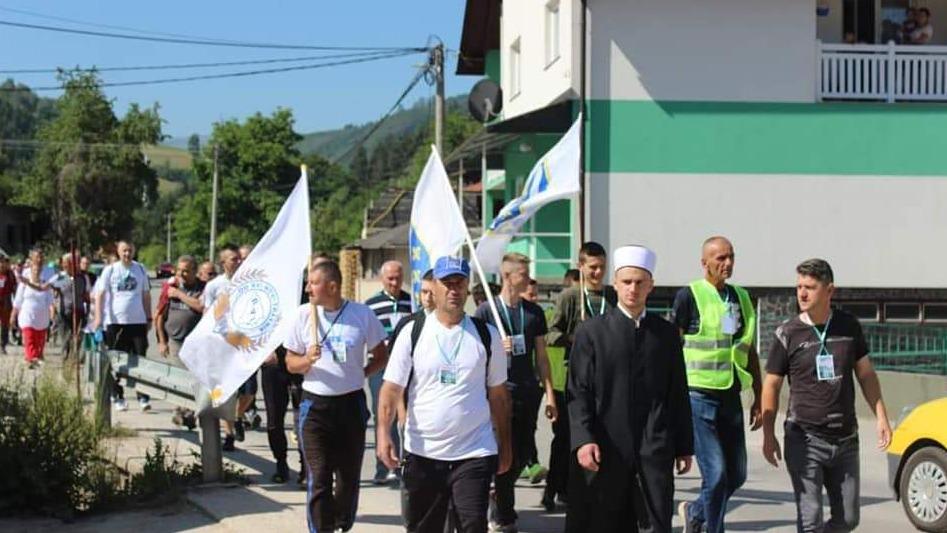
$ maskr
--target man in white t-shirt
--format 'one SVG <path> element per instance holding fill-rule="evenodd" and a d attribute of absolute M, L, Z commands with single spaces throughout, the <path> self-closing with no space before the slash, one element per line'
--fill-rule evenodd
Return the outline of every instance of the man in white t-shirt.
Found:
<path fill-rule="evenodd" d="M 102 291 L 95 295 L 95 318 L 93 322 L 93 330 L 97 330 L 103 323 L 107 315 L 109 324 L 105 330 L 105 340 L 109 349 L 122 351 L 144 357 L 147 350 L 147 335 L 152 323 L 152 313 L 149 278 L 143 265 L 133 260 L 135 249 L 133 244 L 127 241 L 118 241 L 117 246 L 118 261 L 107 266 L 101 273 Z M 120 410 L 126 409 L 123 388 L 116 383 L 114 392 L 116 408 Z M 137 393 L 140 410 L 145 411 L 150 410 L 150 397 L 142 393 Z"/>
<path fill-rule="evenodd" d="M 497 329 L 463 313 L 468 295 L 469 265 L 462 258 L 440 257 L 434 267 L 436 311 L 424 318 L 419 330 L 414 323 L 404 325 L 394 342 L 380 397 L 380 428 L 389 427 L 407 394 L 403 468 L 404 515 L 407 532 L 443 533 L 450 501 L 452 522 L 462 533 L 481 533 L 487 530 L 487 514 L 490 484 L 494 474 L 502 474 L 509 470 L 512 460 L 510 395 L 505 385 L 507 378 L 507 357 Z M 376 454 L 390 469 L 398 466 L 399 458 L 387 432 L 378 430 Z"/>
<path fill-rule="evenodd" d="M 291 373 L 304 375 L 302 398 L 299 414 L 299 440 L 307 470 L 307 517 L 310 531 L 348 531 L 353 526 L 357 509 L 360 475 L 365 443 L 365 434 L 369 413 L 363 388 L 367 377 L 385 367 L 389 355 L 385 342 L 387 335 L 381 323 L 370 308 L 363 304 L 343 299 L 341 293 L 342 274 L 337 263 L 325 260 L 310 269 L 307 286 L 311 302 L 300 306 L 292 329 L 285 341 L 287 370 Z M 316 318 L 312 315 L 314 305 L 319 309 Z"/>

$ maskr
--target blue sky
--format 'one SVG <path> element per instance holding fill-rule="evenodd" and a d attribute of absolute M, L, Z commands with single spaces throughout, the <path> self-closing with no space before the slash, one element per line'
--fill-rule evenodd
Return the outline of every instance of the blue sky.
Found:
<path fill-rule="evenodd" d="M 150 2 L 107 0 L 0 0 L 0 20 L 89 30 L 129 33 L 123 30 L 85 26 L 9 11 L 20 10 L 92 23 L 218 39 L 329 46 L 424 46 L 431 35 L 441 37 L 448 49 L 458 50 L 464 9 L 464 0 L 350 0 L 342 2 L 324 0 L 294 1 L 199 0 Z M 294 111 L 297 132 L 308 132 L 367 122 L 385 113 L 406 86 L 425 57 L 421 54 L 369 63 L 251 77 L 135 87 L 111 87 L 105 89 L 120 116 L 131 102 L 160 104 L 165 134 L 175 137 L 210 133 L 213 122 L 288 107 Z M 0 26 L 0 70 L 82 65 L 105 67 L 252 60 L 317 55 L 321 52 L 246 49 L 139 42 L 54 33 Z M 102 73 L 105 80 L 115 82 L 285 66 L 278 64 L 222 67 L 217 69 Z M 447 95 L 466 93 L 477 78 L 455 76 L 456 53 L 448 54 L 446 88 Z M 0 74 L 0 78 L 10 77 L 32 86 L 55 85 L 54 74 Z M 422 82 L 405 101 L 410 104 L 433 93 L 433 88 Z"/>

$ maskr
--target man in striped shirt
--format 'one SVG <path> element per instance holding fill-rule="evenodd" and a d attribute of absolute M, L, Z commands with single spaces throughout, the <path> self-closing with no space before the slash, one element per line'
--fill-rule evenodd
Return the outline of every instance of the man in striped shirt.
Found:
<path fill-rule="evenodd" d="M 392 334 L 402 317 L 410 315 L 412 311 L 410 295 L 402 289 L 404 277 L 403 266 L 400 262 L 392 260 L 384 263 L 381 268 L 379 279 L 382 285 L 382 290 L 367 300 L 365 304 L 370 307 L 382 324 L 388 337 L 386 343 L 390 343 Z M 372 396 L 372 406 L 376 427 L 378 422 L 378 397 L 383 381 L 384 370 L 369 376 L 369 384 Z M 382 485 L 397 479 L 397 472 L 391 471 L 376 457 L 376 471 L 372 482 L 377 485 Z M 391 428 L 391 437 L 396 449 L 399 445 L 397 426 L 393 424 Z"/>

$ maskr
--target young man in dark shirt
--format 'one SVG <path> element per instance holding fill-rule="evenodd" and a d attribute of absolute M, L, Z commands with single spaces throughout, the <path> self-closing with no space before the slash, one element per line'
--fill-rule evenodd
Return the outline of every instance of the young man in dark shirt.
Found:
<path fill-rule="evenodd" d="M 505 333 L 504 346 L 509 361 L 507 387 L 511 391 L 512 405 L 513 466 L 510 470 L 496 477 L 496 492 L 497 512 L 490 531 L 504 532 L 516 531 L 516 514 L 514 508 L 514 483 L 533 453 L 531 447 L 535 450 L 534 437 L 537 425 L 538 408 L 544 391 L 546 401 L 545 416 L 554 421 L 557 417 L 557 409 L 551 378 L 545 339 L 547 324 L 542 308 L 536 304 L 522 298 L 522 294 L 529 284 L 529 259 L 522 254 L 510 253 L 505 255 L 501 263 L 502 288 L 495 300 Z M 489 303 L 485 302 L 479 306 L 475 314 L 477 318 L 496 325 Z"/>
<path fill-rule="evenodd" d="M 877 418 L 878 448 L 883 451 L 891 442 L 891 431 L 877 376 L 870 361 L 866 344 L 859 322 L 851 314 L 830 308 L 834 288 L 834 278 L 830 265 L 822 259 L 810 259 L 797 266 L 797 299 L 801 314 L 786 321 L 777 328 L 767 363 L 762 400 L 764 441 L 762 454 L 774 467 L 782 457 L 774 429 L 780 390 L 785 377 L 790 381 L 789 405 L 785 425 L 785 455 L 797 506 L 797 525 L 800 531 L 851 531 L 859 524 L 859 454 L 858 431 L 854 403 L 854 380 L 858 380 L 864 396 Z M 823 484 L 828 492 L 832 514 L 827 523 L 823 521 L 822 490 Z"/>

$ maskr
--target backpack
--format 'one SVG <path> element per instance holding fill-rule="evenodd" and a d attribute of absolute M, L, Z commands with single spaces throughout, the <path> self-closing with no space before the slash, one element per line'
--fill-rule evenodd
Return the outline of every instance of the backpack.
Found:
<path fill-rule="evenodd" d="M 409 321 L 413 321 L 410 334 L 411 348 L 410 354 L 413 361 L 413 357 L 416 346 L 421 334 L 427 314 L 421 310 L 400 321 L 393 334 L 393 338 L 397 338 L 403 328 Z M 486 322 L 474 316 L 468 316 L 474 325 L 486 354 L 486 363 L 485 365 L 487 376 L 489 376 L 489 367 L 491 356 L 491 336 Z M 413 376 L 413 362 L 412 363 L 412 368 L 404 389 L 404 404 L 407 408 L 408 400 L 408 392 Z"/>

